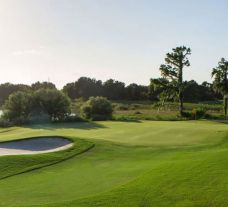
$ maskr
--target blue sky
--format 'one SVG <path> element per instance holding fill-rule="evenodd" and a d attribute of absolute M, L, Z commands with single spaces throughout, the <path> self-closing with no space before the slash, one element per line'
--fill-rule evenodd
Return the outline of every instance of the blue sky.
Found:
<path fill-rule="evenodd" d="M 159 65 L 163 63 L 165 55 L 171 48 L 182 45 L 190 46 L 193 52 L 190 58 L 191 66 L 185 70 L 185 80 L 195 79 L 199 82 L 206 80 L 211 82 L 211 69 L 217 65 L 218 60 L 222 57 L 228 58 L 228 2 L 224 0 L 192 0 L 186 1 L 174 0 L 75 0 L 0 0 L 0 69 L 1 73 L 0 82 L 25 83 L 29 84 L 36 81 L 45 81 L 49 80 L 55 83 L 58 87 L 62 87 L 65 83 L 74 81 L 81 76 L 88 76 L 103 80 L 110 78 L 118 79 L 126 83 L 135 82 L 141 84 L 148 84 L 150 78 L 159 77 Z"/>

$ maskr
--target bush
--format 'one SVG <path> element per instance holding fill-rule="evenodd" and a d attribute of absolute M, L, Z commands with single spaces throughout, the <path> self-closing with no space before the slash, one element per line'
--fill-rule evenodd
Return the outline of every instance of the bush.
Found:
<path fill-rule="evenodd" d="M 87 119 L 98 120 L 104 120 L 111 119 L 112 115 L 112 110 L 113 112 L 112 105 L 106 98 L 102 97 L 91 97 L 81 108 L 81 112 L 83 116 Z"/>
<path fill-rule="evenodd" d="M 191 115 L 192 113 L 192 118 L 195 119 L 205 118 L 206 114 L 206 109 L 202 107 L 198 108 L 195 108 L 193 109 Z"/>
<path fill-rule="evenodd" d="M 67 116 L 62 120 L 57 120 L 53 122 L 58 122 L 56 123 L 61 122 L 86 122 L 86 120 L 79 116 L 75 114 L 72 114 Z"/>
<path fill-rule="evenodd" d="M 182 117 L 189 119 L 192 119 L 192 112 L 184 111 L 182 113 Z"/>

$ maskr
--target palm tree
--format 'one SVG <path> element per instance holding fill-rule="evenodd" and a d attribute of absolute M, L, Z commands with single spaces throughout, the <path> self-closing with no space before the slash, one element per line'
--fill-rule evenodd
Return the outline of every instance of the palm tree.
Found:
<path fill-rule="evenodd" d="M 222 94 L 224 98 L 224 114 L 227 115 L 227 111 L 228 97 L 228 61 L 226 61 L 223 57 L 219 62 L 217 67 L 213 69 L 212 74 L 213 79 L 214 77 L 213 86 L 214 90 Z"/>

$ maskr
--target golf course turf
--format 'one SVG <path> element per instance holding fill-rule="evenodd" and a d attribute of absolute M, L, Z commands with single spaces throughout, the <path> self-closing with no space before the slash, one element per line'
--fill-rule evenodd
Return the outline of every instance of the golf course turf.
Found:
<path fill-rule="evenodd" d="M 33 155 L 4 156 L 0 157 L 0 207 L 29 207 L 33 206 L 40 207 L 88 207 L 92 206 L 99 207 L 200 207 L 228 207 L 228 124 L 205 121 L 186 121 L 172 122 L 160 121 L 118 122 L 105 121 L 107 122 L 94 122 L 38 125 L 0 129 L 0 141 L 4 141 L 41 136 L 58 136 L 71 139 L 74 143 L 73 147 L 63 151 Z"/>

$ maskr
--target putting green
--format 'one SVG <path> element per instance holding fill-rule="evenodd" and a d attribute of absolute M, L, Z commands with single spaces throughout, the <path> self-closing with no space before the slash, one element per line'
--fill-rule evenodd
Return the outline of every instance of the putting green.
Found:
<path fill-rule="evenodd" d="M 0 206 L 4 207 L 11 206 L 70 206 L 125 206 L 161 206 L 191 207 L 196 206 L 225 207 L 228 202 L 228 161 L 227 157 L 228 153 L 227 135 L 228 129 L 227 124 L 202 121 L 176 122 L 154 122 L 146 121 L 141 123 L 129 122 L 106 122 L 61 124 L 26 127 L 17 127 L 0 130 L 1 140 L 9 140 L 37 136 L 62 136 L 69 137 L 77 143 L 72 151 L 65 151 L 39 155 L 0 157 L 0 165 L 7 169 L 0 172 L 0 177 L 7 174 L 11 175 L 15 172 L 41 167 L 58 161 L 62 162 L 0 180 Z M 91 148 L 93 142 L 95 146 Z"/>
<path fill-rule="evenodd" d="M 145 121 L 141 122 L 102 122 L 59 124 L 35 125 L 31 127 L 18 127 L 7 129 L 2 129 L 1 137 L 0 140 L 7 140 L 27 137 L 53 135 L 82 137 L 83 138 L 105 140 L 130 145 L 155 146 L 178 146 L 189 145 L 187 146 L 206 144 L 212 144 L 222 140 L 220 133 L 223 133 L 227 126 L 226 124 L 204 121 L 185 121 L 177 122 L 163 121 L 165 122 L 157 121 Z"/>

